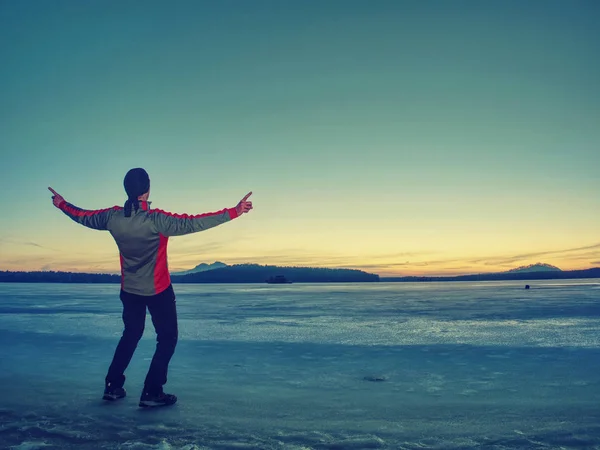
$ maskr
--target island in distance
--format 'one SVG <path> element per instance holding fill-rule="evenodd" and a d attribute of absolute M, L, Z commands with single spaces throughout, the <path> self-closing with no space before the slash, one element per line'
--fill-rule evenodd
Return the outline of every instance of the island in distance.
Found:
<path fill-rule="evenodd" d="M 452 276 L 416 276 L 394 277 L 382 277 L 380 281 L 389 282 L 420 282 L 443 281 L 488 281 L 511 280 L 535 280 L 558 279 L 599 278 L 600 278 L 600 268 L 594 268 L 579 270 L 564 271 L 557 267 L 546 263 L 538 263 L 519 267 L 502 272 L 473 274 L 468 275 Z"/>
<path fill-rule="evenodd" d="M 600 268 L 570 271 L 564 271 L 552 265 L 541 263 L 520 267 L 503 272 L 455 276 L 427 276 L 381 277 L 377 274 L 369 273 L 354 269 L 297 267 L 249 264 L 228 265 L 220 262 L 209 264 L 200 264 L 191 270 L 171 273 L 173 283 L 269 283 L 273 281 L 285 280 L 286 284 L 293 283 L 380 282 L 481 281 L 516 280 L 572 279 L 583 278 L 600 278 Z M 120 274 L 103 274 L 45 271 L 28 272 L 0 271 L 0 282 L 111 283 L 120 283 Z"/>

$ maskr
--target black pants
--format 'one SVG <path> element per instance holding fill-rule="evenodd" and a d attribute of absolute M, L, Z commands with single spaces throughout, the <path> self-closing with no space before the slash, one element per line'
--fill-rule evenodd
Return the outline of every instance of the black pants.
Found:
<path fill-rule="evenodd" d="M 123 387 L 125 380 L 124 373 L 131 360 L 139 341 L 143 335 L 147 308 L 150 313 L 157 336 L 157 345 L 144 385 L 144 391 L 153 394 L 162 393 L 162 387 L 167 381 L 168 366 L 175 349 L 178 338 L 178 331 L 175 294 L 171 285 L 165 291 L 153 296 L 141 296 L 121 291 L 120 298 L 123 304 L 123 312 L 124 332 L 118 344 L 105 381 L 116 387 Z"/>

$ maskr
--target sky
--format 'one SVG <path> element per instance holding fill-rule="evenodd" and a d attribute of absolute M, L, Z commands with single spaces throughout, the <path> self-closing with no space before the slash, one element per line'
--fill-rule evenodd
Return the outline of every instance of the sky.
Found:
<path fill-rule="evenodd" d="M 0 270 L 65 270 L 83 272 L 119 272 L 118 249 L 108 232 L 85 229 L 52 206 L 49 185 L 79 208 L 95 209 L 124 204 L 123 176 L 131 167 L 144 167 L 151 176 L 151 206 L 177 213 L 199 214 L 233 206 L 250 190 L 254 208 L 248 215 L 204 232 L 169 239 L 169 267 L 174 272 L 212 261 L 358 269 L 382 275 L 446 275 L 501 271 L 541 261 L 566 270 L 600 266 L 600 4 L 595 1 L 333 0 L 113 1 L 0 1 Z"/>

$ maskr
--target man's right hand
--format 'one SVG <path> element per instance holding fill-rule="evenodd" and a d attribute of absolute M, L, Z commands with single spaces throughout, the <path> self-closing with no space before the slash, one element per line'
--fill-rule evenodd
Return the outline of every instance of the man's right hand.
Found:
<path fill-rule="evenodd" d="M 54 194 L 52 198 L 54 206 L 58 208 L 60 208 L 61 204 L 65 202 L 64 198 L 54 190 L 50 187 L 47 188 Z"/>

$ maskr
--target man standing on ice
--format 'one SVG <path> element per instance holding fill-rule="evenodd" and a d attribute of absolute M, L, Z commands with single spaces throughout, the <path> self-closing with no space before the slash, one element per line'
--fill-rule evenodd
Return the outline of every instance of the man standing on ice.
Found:
<path fill-rule="evenodd" d="M 147 308 L 150 314 L 157 336 L 156 349 L 147 374 L 139 404 L 140 408 L 171 405 L 177 401 L 176 395 L 164 393 L 163 388 L 167 381 L 168 366 L 175 349 L 178 337 L 176 302 L 167 263 L 167 245 L 169 236 L 178 236 L 206 230 L 234 219 L 252 210 L 252 202 L 247 200 L 252 193 L 248 193 L 235 207 L 198 215 L 176 214 L 149 208 L 150 178 L 143 168 L 134 168 L 127 173 L 124 180 L 124 187 L 128 197 L 123 207 L 118 206 L 99 210 L 83 210 L 67 202 L 51 188 L 53 204 L 76 222 L 92 229 L 109 231 L 115 240 L 120 252 L 121 274 L 121 285 L 120 298 L 123 304 L 123 314 L 124 330 L 105 379 L 105 387 L 103 399 L 111 401 L 125 397 L 125 371 L 143 334 Z"/>

